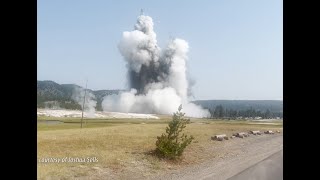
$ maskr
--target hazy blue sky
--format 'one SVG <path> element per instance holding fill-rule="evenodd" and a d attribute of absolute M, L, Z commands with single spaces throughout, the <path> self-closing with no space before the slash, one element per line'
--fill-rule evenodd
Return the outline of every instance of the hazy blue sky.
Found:
<path fill-rule="evenodd" d="M 103 89 L 124 89 L 126 85 L 126 73 L 125 62 L 122 58 L 117 47 L 124 31 L 131 31 L 142 8 L 145 14 L 152 17 L 155 25 L 154 27 L 160 47 L 164 47 L 170 37 L 177 37 L 187 40 L 190 47 L 188 65 L 190 75 L 196 82 L 193 88 L 195 99 L 283 99 L 283 4 L 281 0 L 177 0 L 173 1 L 165 0 L 152 1 L 142 0 L 119 0 L 115 1 L 107 0 L 38 0 L 38 41 L 37 66 L 38 80 L 52 80 L 58 83 L 72 83 L 84 86 L 88 77 L 88 88 L 96 90 Z"/>

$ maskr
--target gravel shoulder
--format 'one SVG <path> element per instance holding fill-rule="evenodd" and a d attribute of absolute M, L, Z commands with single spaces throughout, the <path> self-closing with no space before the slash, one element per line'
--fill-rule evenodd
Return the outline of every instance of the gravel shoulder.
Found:
<path fill-rule="evenodd" d="M 222 153 L 213 159 L 209 159 L 203 163 L 187 167 L 183 169 L 170 171 L 162 175 L 155 177 L 150 179 L 156 179 L 195 180 L 193 179 L 206 180 L 212 179 L 219 180 L 224 180 L 229 178 L 237 174 L 258 163 L 268 157 L 282 150 L 283 148 L 283 134 L 276 134 L 272 135 L 268 134 L 264 134 L 259 136 L 252 135 L 248 137 L 243 139 L 237 138 L 226 141 L 222 141 L 218 146 L 212 147 L 211 152 L 216 152 L 218 151 Z"/>

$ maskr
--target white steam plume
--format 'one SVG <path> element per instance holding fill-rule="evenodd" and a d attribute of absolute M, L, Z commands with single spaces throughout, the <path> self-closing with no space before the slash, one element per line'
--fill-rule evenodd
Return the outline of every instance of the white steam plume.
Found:
<path fill-rule="evenodd" d="M 187 67 L 186 62 L 188 58 L 187 54 L 189 48 L 188 44 L 185 40 L 176 38 L 171 40 L 163 51 L 157 46 L 156 34 L 153 30 L 153 22 L 151 17 L 140 15 L 134 27 L 135 31 L 127 31 L 123 33 L 123 37 L 118 46 L 120 52 L 127 63 L 128 75 L 128 79 L 130 87 L 130 91 L 121 93 L 118 95 L 112 95 L 104 97 L 102 107 L 104 111 L 112 111 L 125 112 L 142 113 L 171 114 L 177 110 L 181 103 L 183 106 L 183 110 L 187 116 L 198 117 L 209 117 L 209 112 L 194 104 L 188 101 L 188 94 L 190 94 L 190 88 L 187 73 Z"/>
<path fill-rule="evenodd" d="M 84 110 L 84 116 L 89 117 L 95 117 L 95 108 L 97 103 L 95 95 L 89 91 L 87 90 L 85 93 L 85 89 L 81 87 L 75 87 L 72 94 L 71 98 L 78 104 L 82 107 L 81 108 L 83 107 L 84 95 L 85 97 Z M 86 92 L 86 96 L 85 94 Z"/>

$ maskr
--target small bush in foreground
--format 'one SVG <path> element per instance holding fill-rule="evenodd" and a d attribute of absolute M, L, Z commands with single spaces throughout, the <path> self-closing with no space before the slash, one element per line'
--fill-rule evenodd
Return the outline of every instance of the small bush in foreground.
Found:
<path fill-rule="evenodd" d="M 177 112 L 173 114 L 173 119 L 169 123 L 167 128 L 166 129 L 166 134 L 161 134 L 163 135 L 157 137 L 156 146 L 156 154 L 162 157 L 170 159 L 176 159 L 176 158 L 181 156 L 185 148 L 191 143 L 194 138 L 193 135 L 189 137 L 182 132 L 183 130 L 186 126 L 186 124 L 190 123 L 190 119 L 185 119 L 184 116 L 186 114 L 181 112 L 182 106 L 181 104 Z"/>

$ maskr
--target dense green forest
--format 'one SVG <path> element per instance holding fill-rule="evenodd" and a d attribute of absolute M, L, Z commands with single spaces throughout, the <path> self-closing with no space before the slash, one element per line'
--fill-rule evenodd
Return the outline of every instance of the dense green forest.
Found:
<path fill-rule="evenodd" d="M 268 109 L 264 111 L 256 110 L 253 108 L 252 107 L 246 110 L 237 110 L 225 108 L 221 105 L 219 105 L 214 108 L 209 109 L 210 114 L 210 118 L 215 118 L 230 119 L 249 118 L 259 118 L 264 119 L 279 118 L 283 118 L 283 113 L 279 111 L 280 112 L 272 112 Z"/>
<path fill-rule="evenodd" d="M 283 101 L 277 100 L 198 100 L 193 103 L 200 105 L 204 108 L 208 109 L 212 118 L 225 118 L 229 119 L 242 118 L 278 118 L 276 117 L 283 118 Z"/>

